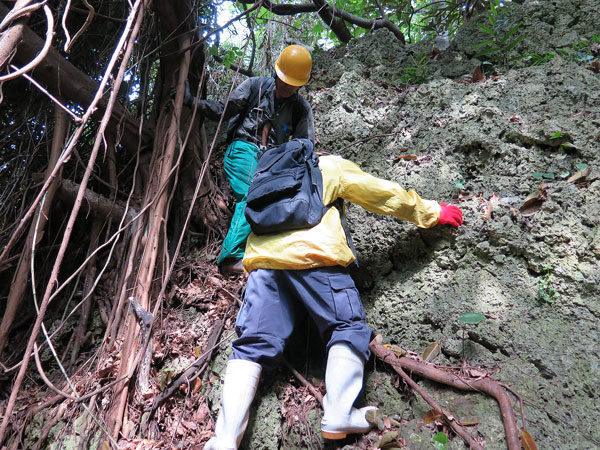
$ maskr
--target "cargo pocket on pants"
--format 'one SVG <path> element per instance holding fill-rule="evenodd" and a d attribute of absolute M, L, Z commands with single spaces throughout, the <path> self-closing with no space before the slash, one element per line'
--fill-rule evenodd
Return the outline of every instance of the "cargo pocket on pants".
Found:
<path fill-rule="evenodd" d="M 247 300 L 247 296 L 245 294 L 242 305 L 239 311 L 236 319 L 235 328 L 236 333 L 238 337 L 241 337 L 245 331 L 253 328 L 252 325 L 256 328 L 256 320 L 252 321 L 253 323 L 250 322 L 251 318 L 252 303 Z"/>
<path fill-rule="evenodd" d="M 346 275 L 340 275 L 338 276 L 330 276 L 329 281 L 331 289 L 335 311 L 336 319 L 344 322 L 364 320 L 365 317 L 362 304 L 357 290 L 351 277 Z"/>

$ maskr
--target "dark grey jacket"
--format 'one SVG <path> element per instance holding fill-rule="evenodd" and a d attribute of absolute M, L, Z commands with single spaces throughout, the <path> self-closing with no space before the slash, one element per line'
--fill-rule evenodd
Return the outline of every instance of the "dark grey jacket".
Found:
<path fill-rule="evenodd" d="M 259 146 L 261 142 L 262 130 L 265 123 L 270 121 L 271 128 L 266 145 L 273 146 L 287 142 L 290 138 L 305 138 L 314 142 L 314 121 L 311 106 L 300 94 L 295 94 L 288 98 L 279 100 L 277 108 L 275 104 L 275 82 L 270 89 L 260 95 L 260 100 L 256 107 L 246 113 L 234 137 Z M 223 119 L 228 119 L 240 113 L 244 113 L 248 105 L 252 92 L 262 87 L 261 83 L 262 77 L 253 77 L 244 81 L 232 92 Z M 208 119 L 217 121 L 224 112 L 224 102 L 207 100 L 197 100 L 199 111 Z"/>

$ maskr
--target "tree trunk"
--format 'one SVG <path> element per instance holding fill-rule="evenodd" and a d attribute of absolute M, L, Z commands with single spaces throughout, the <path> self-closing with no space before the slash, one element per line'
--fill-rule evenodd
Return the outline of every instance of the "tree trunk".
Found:
<path fill-rule="evenodd" d="M 5 312 L 0 325 L 0 356 L 4 348 L 16 314 L 22 302 L 28 283 L 32 251 L 42 238 L 54 199 L 54 195 L 58 185 L 58 180 L 54 180 L 47 192 L 42 207 L 36 213 L 37 220 L 32 221 L 16 272 L 13 278 Z M 67 122 L 67 115 L 58 105 L 55 109 L 55 124 L 50 159 L 45 174 L 44 181 L 48 178 L 57 161 L 66 138 Z"/>
<path fill-rule="evenodd" d="M 147 222 L 144 233 L 137 236 L 145 241 L 139 247 L 142 253 L 138 265 L 138 271 L 133 282 L 134 296 L 145 311 L 150 311 L 150 298 L 159 250 L 169 247 L 163 239 L 169 208 L 168 203 L 173 185 L 174 163 L 178 147 L 179 117 L 183 103 L 183 89 L 179 89 L 180 94 L 175 98 L 175 108 L 171 108 L 171 101 L 165 102 L 159 119 L 155 137 L 154 157 L 151 166 L 152 170 L 145 196 L 144 205 L 152 203 L 146 214 Z M 138 341 L 139 327 L 134 316 L 130 314 L 123 322 L 122 334 L 124 338 L 119 376 L 131 377 L 146 350 Z M 129 378 L 117 385 L 107 421 L 109 431 L 114 438 L 118 436 L 122 426 L 129 393 Z M 189 68 L 190 54 L 188 49 L 183 55 L 179 69 L 178 86 L 183 87 Z M 189 48 L 189 37 L 179 38 L 179 49 Z"/>

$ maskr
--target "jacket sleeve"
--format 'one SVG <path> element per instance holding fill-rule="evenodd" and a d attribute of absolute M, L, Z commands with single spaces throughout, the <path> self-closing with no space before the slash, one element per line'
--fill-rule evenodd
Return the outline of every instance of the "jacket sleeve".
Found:
<path fill-rule="evenodd" d="M 303 97 L 299 95 L 299 99 L 300 107 L 302 112 L 298 121 L 295 125 L 294 130 L 293 138 L 302 139 L 308 139 L 313 143 L 315 138 L 314 129 L 314 119 L 312 109 L 310 105 L 307 100 Z"/>
<path fill-rule="evenodd" d="M 230 118 L 246 108 L 250 99 L 251 93 L 258 78 L 254 77 L 246 80 L 233 90 L 229 98 L 226 110 L 224 101 L 202 100 L 197 100 L 198 109 L 208 120 L 218 121 L 223 113 L 225 120 Z"/>
<path fill-rule="evenodd" d="M 367 210 L 379 214 L 392 215 L 399 219 L 411 222 L 421 228 L 429 228 L 435 226 L 438 222 L 441 206 L 435 201 L 422 199 L 414 190 L 407 191 L 397 183 L 375 177 L 364 172 L 355 164 L 340 157 L 330 156 L 326 165 L 321 165 L 324 176 L 325 194 L 332 197 L 323 199 L 327 204 L 339 197 L 361 206 Z"/>

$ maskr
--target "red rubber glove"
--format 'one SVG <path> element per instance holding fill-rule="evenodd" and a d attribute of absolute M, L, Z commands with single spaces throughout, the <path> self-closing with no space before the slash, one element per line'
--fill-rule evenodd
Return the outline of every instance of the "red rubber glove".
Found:
<path fill-rule="evenodd" d="M 441 209 L 438 221 L 438 224 L 447 224 L 456 227 L 460 226 L 463 222 L 462 217 L 463 215 L 461 210 L 457 206 L 453 205 L 447 205 L 445 202 L 440 203 Z"/>

